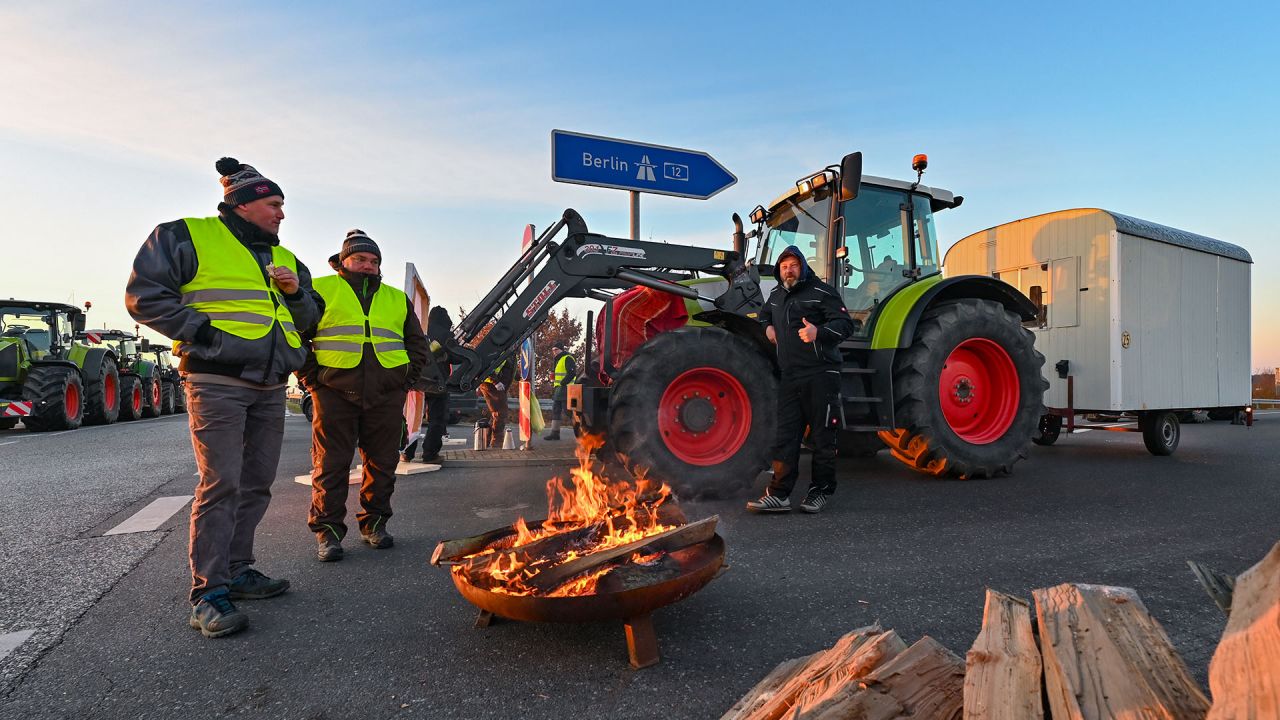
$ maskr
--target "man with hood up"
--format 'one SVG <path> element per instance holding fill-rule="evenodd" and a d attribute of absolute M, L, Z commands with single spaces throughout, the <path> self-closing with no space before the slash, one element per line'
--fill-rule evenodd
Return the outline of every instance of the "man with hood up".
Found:
<path fill-rule="evenodd" d="M 775 264 L 775 277 L 778 281 L 759 316 L 770 341 L 776 344 L 781 376 L 779 388 L 777 432 L 773 455 L 773 477 L 764 495 L 747 503 L 747 509 L 756 512 L 787 512 L 792 509 L 789 498 L 798 477 L 800 448 L 806 427 L 810 428 L 814 445 L 809 489 L 799 508 L 804 512 L 817 513 L 823 509 L 836 488 L 835 467 L 838 433 L 841 428 L 840 370 L 842 362 L 839 344 L 853 333 L 855 326 L 836 290 L 816 276 L 797 247 L 786 247 Z"/>
<path fill-rule="evenodd" d="M 382 282 L 380 248 L 363 230 L 349 230 L 340 252 L 328 260 L 338 274 L 314 279 L 313 286 L 326 305 L 311 341 L 311 350 L 299 376 L 311 393 L 314 402 L 312 456 L 312 503 L 308 520 L 318 542 L 317 554 L 320 561 L 339 561 L 344 553 L 341 543 L 347 529 L 345 521 L 349 466 L 358 446 L 363 464 L 359 511 L 356 517 L 363 541 L 378 549 L 391 548 L 394 540 L 386 530 L 398 461 L 403 411 L 407 395 L 429 361 L 428 344 L 407 294 Z"/>
<path fill-rule="evenodd" d="M 447 390 L 429 389 L 426 394 L 426 423 L 423 450 L 423 462 L 440 463 L 439 454 L 443 446 L 443 437 L 446 433 L 449 410 L 449 394 Z M 446 308 L 442 306 L 434 306 L 429 312 L 426 336 L 444 379 L 450 376 L 450 361 L 459 361 L 463 358 L 450 351 L 458 345 L 452 333 L 453 322 Z M 412 461 L 419 441 L 413 440 L 404 450 L 401 459 L 406 462 Z"/>

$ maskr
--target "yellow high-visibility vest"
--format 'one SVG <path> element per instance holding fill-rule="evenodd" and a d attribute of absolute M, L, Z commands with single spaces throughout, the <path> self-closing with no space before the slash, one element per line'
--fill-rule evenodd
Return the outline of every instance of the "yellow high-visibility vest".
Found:
<path fill-rule="evenodd" d="M 568 361 L 574 357 L 568 353 L 564 353 L 557 359 L 553 374 L 553 386 L 560 386 L 568 372 Z"/>
<path fill-rule="evenodd" d="M 180 287 L 183 304 L 208 316 L 213 327 L 246 340 L 256 340 L 266 337 L 274 325 L 279 324 L 290 347 L 301 348 L 301 339 L 282 294 L 265 276 L 263 267 L 255 254 L 234 236 L 219 217 L 183 219 L 190 232 L 198 263 L 196 276 Z M 290 268 L 296 275 L 298 271 L 296 256 L 282 246 L 276 245 L 271 248 L 273 264 Z"/>
<path fill-rule="evenodd" d="M 338 275 L 313 279 L 313 287 L 325 301 L 325 309 L 312 344 L 317 363 L 325 367 L 352 368 L 358 366 L 365 343 L 372 345 L 380 365 L 387 368 L 402 366 L 410 361 L 405 349 L 403 331 L 408 314 L 407 296 L 400 290 L 381 283 L 373 296 L 368 315 L 364 313 L 360 300 L 348 282 Z"/>

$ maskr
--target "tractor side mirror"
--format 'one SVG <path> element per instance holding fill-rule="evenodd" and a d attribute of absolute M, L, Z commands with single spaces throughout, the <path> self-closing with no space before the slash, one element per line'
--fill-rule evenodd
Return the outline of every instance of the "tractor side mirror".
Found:
<path fill-rule="evenodd" d="M 853 200 L 857 197 L 862 175 L 862 153 L 858 151 L 844 156 L 841 163 L 840 196 L 841 201 Z"/>
<path fill-rule="evenodd" d="M 74 332 L 79 333 L 84 331 L 86 326 L 86 315 L 76 313 L 72 318 L 72 325 Z"/>
<path fill-rule="evenodd" d="M 1045 327 L 1047 324 L 1047 307 L 1044 301 L 1044 297 L 1043 288 L 1038 285 L 1032 285 L 1029 290 L 1029 298 L 1036 309 L 1037 315 L 1035 322 L 1036 327 Z"/>
<path fill-rule="evenodd" d="M 140 344 L 141 352 L 146 353 L 152 351 L 152 346 L 150 340 L 146 338 L 143 338 Z"/>

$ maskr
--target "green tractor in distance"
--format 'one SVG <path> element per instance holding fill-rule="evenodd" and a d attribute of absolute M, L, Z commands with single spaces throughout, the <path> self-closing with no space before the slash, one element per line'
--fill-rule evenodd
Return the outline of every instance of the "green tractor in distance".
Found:
<path fill-rule="evenodd" d="M 172 359 L 169 346 L 153 343 L 144 337 L 140 344 L 140 353 L 143 359 L 154 364 L 159 380 L 161 393 L 160 414 L 186 413 L 186 401 L 182 378 Z"/>
<path fill-rule="evenodd" d="M 119 360 L 120 392 L 120 420 L 130 420 L 158 417 L 161 413 L 162 388 L 156 363 L 143 358 L 140 338 L 135 334 L 120 330 L 94 329 L 78 333 L 76 338 L 89 342 L 96 342 L 108 348 Z"/>
<path fill-rule="evenodd" d="M 77 307 L 61 303 L 10 300 L 0 300 L 0 430 L 13 428 L 19 420 L 31 431 L 71 430 L 83 424 L 109 424 L 117 419 L 120 403 L 117 357 L 112 350 L 75 342 L 74 338 L 85 326 L 85 313 Z"/>

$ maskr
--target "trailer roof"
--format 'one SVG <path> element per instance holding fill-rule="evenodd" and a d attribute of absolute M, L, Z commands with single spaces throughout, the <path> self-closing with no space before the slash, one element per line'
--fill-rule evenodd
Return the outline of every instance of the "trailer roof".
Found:
<path fill-rule="evenodd" d="M 1252 260 L 1250 254 L 1243 248 L 1224 241 L 1107 210 L 1101 210 L 1113 218 L 1119 232 L 1130 235 L 1213 254 L 1251 264 Z"/>

